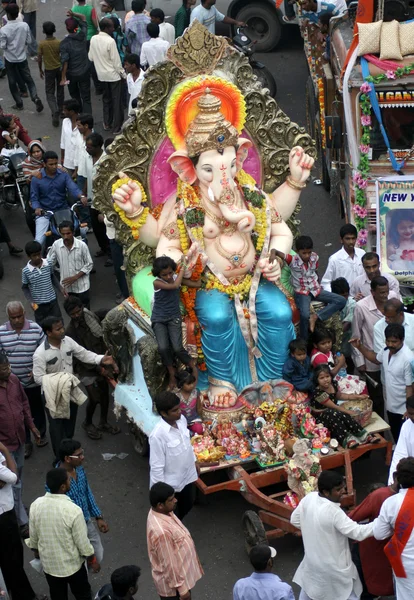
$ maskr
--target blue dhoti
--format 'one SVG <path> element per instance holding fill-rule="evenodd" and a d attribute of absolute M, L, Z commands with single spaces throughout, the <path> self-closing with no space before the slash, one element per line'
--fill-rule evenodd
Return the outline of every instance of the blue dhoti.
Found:
<path fill-rule="evenodd" d="M 208 384 L 207 377 L 212 378 L 233 384 L 238 392 L 252 382 L 253 378 L 249 364 L 249 351 L 241 331 L 233 301 L 225 294 L 216 290 L 198 290 L 196 300 L 196 313 L 202 329 L 202 345 L 208 372 L 200 372 L 199 387 L 204 389 Z M 287 357 L 289 343 L 295 336 L 290 305 L 284 294 L 272 283 L 261 279 L 256 296 L 256 311 L 258 326 L 258 339 L 257 346 L 263 356 L 254 359 L 259 382 L 281 378 L 283 365 Z"/>

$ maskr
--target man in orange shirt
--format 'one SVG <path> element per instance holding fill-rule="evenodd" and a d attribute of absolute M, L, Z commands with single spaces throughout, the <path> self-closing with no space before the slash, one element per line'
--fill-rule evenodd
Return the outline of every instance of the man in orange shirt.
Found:
<path fill-rule="evenodd" d="M 161 600 L 166 600 L 170 598 L 179 598 L 183 600 L 191 600 L 191 590 L 204 573 L 198 558 L 194 543 L 189 532 L 179 519 L 174 515 L 174 509 L 177 503 L 174 488 L 162 482 L 157 482 L 150 489 L 150 501 L 151 507 L 147 521 L 147 545 L 154 583 Z"/>

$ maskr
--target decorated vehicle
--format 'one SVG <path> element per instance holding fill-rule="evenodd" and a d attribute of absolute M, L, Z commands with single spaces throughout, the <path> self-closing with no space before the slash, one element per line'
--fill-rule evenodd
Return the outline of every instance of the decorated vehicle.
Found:
<path fill-rule="evenodd" d="M 310 75 L 307 84 L 307 110 L 309 131 L 316 141 L 321 162 L 320 176 L 323 184 L 339 207 L 348 222 L 354 223 L 358 230 L 358 245 L 369 250 L 375 250 L 380 254 L 382 271 L 394 274 L 403 286 L 404 302 L 410 303 L 414 278 L 411 237 L 412 216 L 410 210 L 397 214 L 403 208 L 411 209 L 414 186 L 414 58 L 412 10 L 408 2 L 397 3 L 368 0 L 360 0 L 360 8 L 355 1 L 349 5 L 347 14 L 330 18 L 328 36 L 322 35 L 321 26 L 303 22 L 302 29 Z"/>

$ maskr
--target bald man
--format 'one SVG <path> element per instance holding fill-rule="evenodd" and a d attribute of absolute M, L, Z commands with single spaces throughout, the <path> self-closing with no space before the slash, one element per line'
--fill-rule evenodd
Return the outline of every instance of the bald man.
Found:
<path fill-rule="evenodd" d="M 33 354 L 44 338 L 43 330 L 36 322 L 26 319 L 24 305 L 19 301 L 11 301 L 6 306 L 7 322 L 0 326 L 0 350 L 6 354 L 9 360 L 12 372 L 20 381 L 28 398 L 33 419 L 35 424 L 41 435 L 40 440 L 36 440 L 36 446 L 41 447 L 47 445 L 46 434 L 46 419 L 41 396 L 41 387 L 34 382 L 32 371 L 33 367 Z M 33 446 L 29 430 L 26 430 L 25 458 L 29 457 L 33 450 Z"/>

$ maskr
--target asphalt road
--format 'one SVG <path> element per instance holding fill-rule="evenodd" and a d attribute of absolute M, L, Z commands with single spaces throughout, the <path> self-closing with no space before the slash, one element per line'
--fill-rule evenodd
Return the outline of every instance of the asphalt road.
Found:
<path fill-rule="evenodd" d="M 81 408 L 76 436 L 80 439 L 86 454 L 85 467 L 98 504 L 111 529 L 103 538 L 105 556 L 100 574 L 90 576 L 94 592 L 107 581 L 113 569 L 124 564 L 136 563 L 142 568 L 138 598 L 152 600 L 158 597 L 152 583 L 147 554 L 145 530 L 148 507 L 148 461 L 135 454 L 125 418 L 121 419 L 122 434 L 115 436 L 106 434 L 101 441 L 93 441 L 86 437 L 81 427 L 83 412 Z M 230 599 L 233 584 L 238 578 L 248 575 L 251 571 L 245 551 L 241 523 L 242 515 L 249 507 L 239 493 L 222 492 L 208 497 L 195 507 L 186 520 L 195 541 L 205 573 L 204 577 L 195 589 L 193 597 L 205 600 Z M 278 102 L 292 119 L 305 127 L 306 121 L 304 98 L 307 75 L 307 67 L 298 30 L 290 26 L 278 51 L 257 57 L 267 65 L 277 79 L 278 89 Z M 322 188 L 311 183 L 302 195 L 301 231 L 313 237 L 316 249 L 321 257 L 321 270 L 325 268 L 328 256 L 339 247 L 338 232 L 341 222 L 337 211 Z M 19 116 L 33 138 L 41 135 L 48 149 L 59 151 L 60 130 L 52 127 L 49 111 L 45 101 L 44 85 L 39 76 L 36 63 L 29 62 L 40 96 L 45 103 L 45 110 L 39 116 L 29 98 L 25 100 L 25 108 Z M 25 466 L 24 481 L 24 499 L 27 506 L 44 492 L 45 473 L 51 466 L 52 456 L 50 447 L 35 450 Z M 21 269 L 25 263 L 25 258 L 9 257 L 6 246 L 1 247 L 6 276 L 0 282 L 0 318 L 5 319 L 4 306 L 11 299 L 24 299 L 21 290 Z M 113 307 L 117 292 L 113 269 L 103 267 L 103 259 L 95 259 L 96 274 L 92 276 L 92 308 Z M 275 562 L 275 571 L 286 581 L 290 582 L 302 556 L 302 542 L 291 535 L 274 541 L 279 554 Z M 359 496 L 363 497 L 370 483 L 387 479 L 383 451 L 375 451 L 369 460 L 360 460 L 354 467 L 354 481 Z M 64 34 L 65 4 L 62 0 L 48 2 L 38 6 L 38 38 L 41 38 L 41 23 L 46 20 L 53 20 L 57 27 L 57 37 L 62 38 Z M 23 247 L 30 238 L 20 210 L 10 213 L 0 209 L 0 215 L 4 220 L 15 244 Z M 47 593 L 48 587 L 44 578 L 33 571 L 28 564 L 32 554 L 25 549 L 27 571 L 37 593 Z M 103 133 L 101 97 L 92 96 L 96 131 Z M 1 105 L 8 110 L 13 103 L 5 78 L 0 83 Z M 114 458 L 108 462 L 103 460 L 102 453 L 122 453 L 129 454 L 124 460 Z M 97 249 L 94 239 L 90 236 L 90 247 L 93 252 Z"/>

